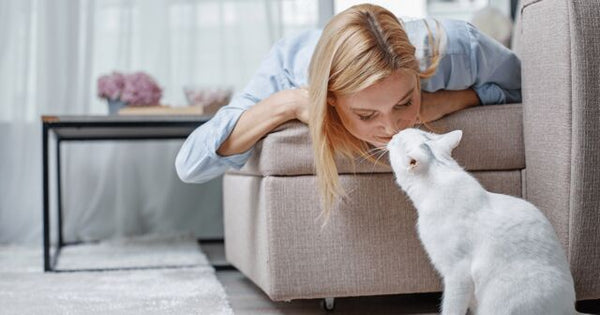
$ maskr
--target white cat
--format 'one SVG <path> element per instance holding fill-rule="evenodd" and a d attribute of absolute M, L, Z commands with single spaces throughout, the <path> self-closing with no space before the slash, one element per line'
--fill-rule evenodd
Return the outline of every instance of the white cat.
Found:
<path fill-rule="evenodd" d="M 434 266 L 443 278 L 444 289 L 442 307 L 442 315 L 464 315 L 468 308 L 473 314 L 492 315 L 510 314 L 529 315 L 576 314 L 574 284 L 564 252 L 551 225 L 544 215 L 532 204 L 522 199 L 486 191 L 477 180 L 460 167 L 451 157 L 451 153 L 463 137 L 460 130 L 441 135 L 430 133 L 416 129 L 405 129 L 394 136 L 387 146 L 392 167 L 395 173 L 397 182 L 410 198 L 418 211 L 418 234 Z"/>

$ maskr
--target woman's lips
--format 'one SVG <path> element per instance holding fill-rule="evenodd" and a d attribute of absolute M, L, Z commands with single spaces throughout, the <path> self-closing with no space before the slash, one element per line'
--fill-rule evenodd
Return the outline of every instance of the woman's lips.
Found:
<path fill-rule="evenodd" d="M 387 142 L 391 141 L 392 137 L 391 136 L 389 137 L 378 137 L 377 135 L 376 139 L 384 143 L 389 143 Z"/>

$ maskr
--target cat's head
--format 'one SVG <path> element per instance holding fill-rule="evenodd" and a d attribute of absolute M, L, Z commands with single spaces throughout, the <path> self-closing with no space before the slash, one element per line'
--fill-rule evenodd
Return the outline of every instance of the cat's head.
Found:
<path fill-rule="evenodd" d="M 421 177 L 428 176 L 432 164 L 446 165 L 451 167 L 458 166 L 451 156 L 452 150 L 458 146 L 462 137 L 462 130 L 457 130 L 444 134 L 436 134 L 412 128 L 408 128 L 401 131 L 393 136 L 387 147 L 389 151 L 390 162 L 396 176 L 398 184 L 403 188 L 405 183 L 415 177 Z"/>

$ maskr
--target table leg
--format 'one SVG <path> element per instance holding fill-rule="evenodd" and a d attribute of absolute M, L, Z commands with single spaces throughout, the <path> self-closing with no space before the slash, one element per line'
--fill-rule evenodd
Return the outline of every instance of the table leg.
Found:
<path fill-rule="evenodd" d="M 48 137 L 49 129 L 46 123 L 43 123 L 42 133 L 42 141 L 43 185 L 43 247 L 44 267 L 44 271 L 51 271 L 50 254 L 50 242 L 49 219 L 49 186 L 48 188 L 49 180 L 48 143 Z"/>
<path fill-rule="evenodd" d="M 61 152 L 60 147 L 61 141 L 59 138 L 56 143 L 56 158 L 57 180 L 57 199 L 58 221 L 58 247 L 57 252 L 64 245 L 63 236 L 63 226 L 62 221 L 63 217 L 62 210 L 62 191 L 61 186 L 62 188 L 61 173 Z"/>

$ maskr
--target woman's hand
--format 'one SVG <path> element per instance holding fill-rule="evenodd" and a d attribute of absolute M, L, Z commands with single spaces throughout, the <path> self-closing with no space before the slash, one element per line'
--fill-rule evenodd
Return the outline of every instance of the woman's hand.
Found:
<path fill-rule="evenodd" d="M 287 113 L 287 120 L 291 120 L 296 119 L 308 125 L 309 114 L 308 116 L 309 98 L 308 90 L 305 88 L 297 88 L 295 89 L 290 89 L 284 90 L 277 92 L 270 96 L 277 103 L 284 107 Z"/>
<path fill-rule="evenodd" d="M 303 87 L 303 88 L 296 89 L 297 95 L 296 109 L 295 114 L 297 119 L 308 125 L 309 121 L 309 107 L 310 101 L 308 89 Z"/>
<path fill-rule="evenodd" d="M 228 137 L 216 151 L 221 156 L 227 156 L 244 152 L 251 148 L 254 144 L 278 126 L 290 120 L 297 119 L 307 124 L 308 122 L 308 105 L 309 103 L 308 90 L 304 89 L 290 89 L 277 92 L 262 100 L 243 112 L 234 128 Z"/>
<path fill-rule="evenodd" d="M 441 91 L 436 92 L 432 93 L 421 91 L 421 95 L 420 118 L 420 123 L 425 123 L 434 121 L 439 119 L 443 117 L 446 113 L 443 109 L 444 102 L 439 100 L 439 95 Z"/>
<path fill-rule="evenodd" d="M 479 105 L 480 101 L 477 95 L 473 89 L 450 91 L 452 90 L 440 90 L 432 93 L 421 91 L 421 107 L 420 109 L 421 123 L 426 122 L 431 122 L 439 119 L 449 114 L 459 110 L 474 106 Z"/>
<path fill-rule="evenodd" d="M 308 89 L 304 87 L 300 88 L 290 89 L 279 92 L 285 95 L 281 96 L 289 99 L 288 105 L 292 114 L 292 119 L 296 119 L 308 125 L 309 117 L 308 113 L 309 109 L 309 96 Z"/>

